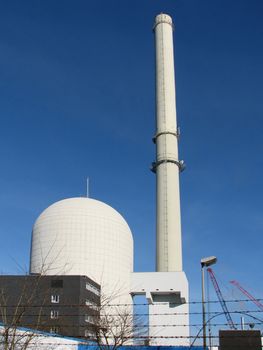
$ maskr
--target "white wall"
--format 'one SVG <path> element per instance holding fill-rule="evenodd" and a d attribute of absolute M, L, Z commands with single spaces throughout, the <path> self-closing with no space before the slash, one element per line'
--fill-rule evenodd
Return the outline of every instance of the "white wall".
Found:
<path fill-rule="evenodd" d="M 30 273 L 40 273 L 43 269 L 46 274 L 86 275 L 101 285 L 102 290 L 102 294 L 110 295 L 112 293 L 120 295 L 119 302 L 130 302 L 129 291 L 130 293 L 130 276 L 133 269 L 133 240 L 131 232 L 128 225 L 121 215 L 115 210 L 103 202 L 88 198 L 70 198 L 58 202 L 52 205 L 43 212 L 36 221 L 33 228 L 32 239 L 31 260 Z"/>
<path fill-rule="evenodd" d="M 149 305 L 149 336 L 153 338 L 150 341 L 151 345 L 178 345 L 189 346 L 189 313 L 188 282 L 184 272 L 148 272 L 144 273 L 132 273 L 132 286 L 131 295 L 146 295 Z"/>

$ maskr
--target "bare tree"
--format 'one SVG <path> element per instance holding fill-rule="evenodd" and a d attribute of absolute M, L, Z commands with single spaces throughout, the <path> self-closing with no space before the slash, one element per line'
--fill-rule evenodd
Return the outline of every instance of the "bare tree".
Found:
<path fill-rule="evenodd" d="M 0 318 L 2 323 L 0 333 L 0 344 L 2 349 L 7 350 L 23 350 L 28 348 L 33 339 L 37 337 L 37 330 L 43 329 L 43 318 L 45 315 L 45 305 L 47 298 L 47 290 L 41 287 L 43 275 L 36 276 L 17 276 L 16 280 L 11 280 L 12 276 L 2 276 L 0 290 Z"/>
<path fill-rule="evenodd" d="M 50 284 L 44 283 L 47 275 L 43 274 L 38 275 L 20 276 L 16 276 L 17 279 L 21 278 L 19 287 L 15 278 L 11 285 L 7 278 L 15 276 L 3 276 L 0 279 L 0 322 L 3 324 L 0 327 L 0 349 L 7 350 L 16 350 L 37 349 L 37 345 L 40 341 L 42 335 L 39 331 L 49 331 L 54 321 L 60 322 L 61 327 L 67 327 L 73 331 L 77 326 L 65 318 L 63 322 L 51 319 L 50 296 L 54 294 L 50 292 Z M 123 302 L 122 294 L 117 288 L 113 294 L 105 296 L 99 294 L 90 299 L 79 300 L 78 304 L 71 305 L 71 301 L 65 299 L 67 312 L 65 316 L 74 315 L 74 319 L 79 318 L 82 320 L 79 326 L 84 337 L 85 330 L 85 338 L 95 341 L 99 349 L 105 349 L 107 347 L 114 350 L 125 344 L 132 344 L 136 338 L 138 346 L 138 338 L 143 344 L 147 337 L 147 328 L 146 323 L 138 316 L 133 314 L 133 308 L 131 304 L 121 304 L 120 299 Z M 76 311 L 78 307 L 81 311 Z M 48 276 L 52 278 L 55 276 Z"/>
<path fill-rule="evenodd" d="M 114 350 L 125 344 L 132 344 L 136 339 L 140 339 L 143 343 L 147 337 L 147 328 L 145 323 L 142 318 L 133 314 L 133 309 L 132 305 L 118 304 L 118 297 L 115 295 L 105 296 L 101 296 L 100 306 L 94 308 L 94 312 L 91 316 L 91 331 L 90 338 L 95 341 L 99 349 L 105 349 L 105 347 Z"/>

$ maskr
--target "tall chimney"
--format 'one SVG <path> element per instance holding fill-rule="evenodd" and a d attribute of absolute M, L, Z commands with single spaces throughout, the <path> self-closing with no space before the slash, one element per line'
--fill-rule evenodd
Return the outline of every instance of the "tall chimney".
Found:
<path fill-rule="evenodd" d="M 132 273 L 132 295 L 145 295 L 149 305 L 149 333 L 150 345 L 155 345 L 156 341 L 162 346 L 185 346 L 189 348 L 190 342 L 189 311 L 189 291 L 187 278 L 182 268 L 181 227 L 179 181 L 179 173 L 183 168 L 183 162 L 178 160 L 178 131 L 176 119 L 175 88 L 173 46 L 173 26 L 171 17 L 165 14 L 159 14 L 155 19 L 154 27 L 156 46 L 156 132 L 154 139 L 156 146 L 156 158 L 152 170 L 156 173 L 157 185 L 157 233 L 156 272 Z M 158 340 L 155 339 L 158 334 Z"/>
<path fill-rule="evenodd" d="M 176 106 L 173 47 L 173 27 L 172 18 L 166 14 L 160 14 L 156 16 L 154 28 L 155 34 L 156 58 L 156 132 L 154 139 L 156 146 L 156 160 L 153 164 L 153 171 L 156 172 L 157 186 L 157 216 L 156 230 L 157 237 L 156 260 L 156 271 L 161 272 L 182 271 L 181 221 L 180 206 L 179 179 L 179 173 L 183 168 L 183 161 L 179 161 L 178 156 L 178 138 L 179 136 L 176 117 Z"/>

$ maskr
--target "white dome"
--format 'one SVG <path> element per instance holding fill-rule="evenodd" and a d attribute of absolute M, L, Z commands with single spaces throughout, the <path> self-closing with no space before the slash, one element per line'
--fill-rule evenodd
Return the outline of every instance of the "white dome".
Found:
<path fill-rule="evenodd" d="M 34 225 L 32 235 L 31 251 L 30 272 L 35 273 L 43 272 L 50 275 L 56 274 L 77 275 L 86 275 L 94 280 L 101 285 L 104 294 L 111 293 L 117 289 L 123 294 L 129 295 L 130 287 L 130 280 L 133 269 L 133 240 L 131 232 L 126 222 L 118 212 L 103 202 L 88 198 L 69 198 L 55 203 L 49 207 L 39 216 Z"/>

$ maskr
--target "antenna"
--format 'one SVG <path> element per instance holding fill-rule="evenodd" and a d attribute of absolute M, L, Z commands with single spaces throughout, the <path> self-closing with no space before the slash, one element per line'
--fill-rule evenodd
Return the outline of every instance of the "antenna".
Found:
<path fill-rule="evenodd" d="M 87 193 L 86 194 L 88 199 L 90 197 L 89 184 L 90 180 L 89 182 L 89 177 L 87 177 L 87 182 L 86 183 L 87 189 Z"/>

